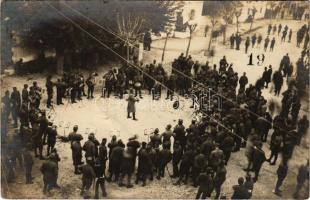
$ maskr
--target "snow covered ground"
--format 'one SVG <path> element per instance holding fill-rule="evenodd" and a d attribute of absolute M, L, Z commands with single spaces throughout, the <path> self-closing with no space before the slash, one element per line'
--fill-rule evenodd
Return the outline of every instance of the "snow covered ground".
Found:
<path fill-rule="evenodd" d="M 157 127 L 162 132 L 167 124 L 175 125 L 178 119 L 183 118 L 185 126 L 189 125 L 192 118 L 193 110 L 189 108 L 191 101 L 182 99 L 180 110 L 173 110 L 172 105 L 173 101 L 165 100 L 165 90 L 161 100 L 153 102 L 148 94 L 143 94 L 143 98 L 137 104 L 137 115 L 138 121 L 127 119 L 126 114 L 127 101 L 113 98 L 108 99 L 100 98 L 100 92 L 98 87 L 95 98 L 91 100 L 85 99 L 76 104 L 68 104 L 66 99 L 65 105 L 55 106 L 54 110 L 46 110 L 58 127 L 59 135 L 67 135 L 75 124 L 79 124 L 79 131 L 86 140 L 89 132 L 94 132 L 98 141 L 104 137 L 110 140 L 111 135 L 116 135 L 124 141 L 136 133 L 141 141 L 148 139 L 145 133 L 149 133 Z M 261 76 L 265 66 L 272 65 L 274 70 L 278 68 L 280 61 L 284 54 L 288 53 L 293 63 L 296 63 L 302 49 L 296 47 L 296 31 L 306 22 L 288 21 L 277 21 L 276 23 L 288 24 L 289 28 L 293 29 L 292 43 L 280 43 L 280 37 L 276 36 L 276 44 L 274 52 L 264 52 L 262 47 L 258 48 L 249 48 L 248 54 L 244 54 L 244 39 L 240 51 L 233 50 L 227 45 L 223 47 L 221 36 L 217 42 L 213 43 L 216 47 L 216 54 L 212 61 L 208 58 L 209 62 L 218 64 L 224 54 L 229 62 L 234 63 L 234 70 L 240 74 L 246 72 L 250 83 L 254 83 Z M 80 176 L 74 175 L 71 157 L 71 150 L 69 144 L 58 142 L 56 146 L 62 161 L 59 165 L 59 180 L 60 190 L 53 190 L 46 196 L 42 194 L 43 183 L 39 168 L 41 161 L 36 159 L 33 174 L 36 178 L 33 185 L 25 185 L 23 172 L 18 174 L 17 182 L 10 184 L 10 190 L 6 191 L 9 198 L 81 198 L 80 194 L 81 180 Z M 132 189 L 120 188 L 114 183 L 107 185 L 108 198 L 194 198 L 198 189 L 187 185 L 177 186 L 172 185 L 172 180 L 167 176 L 163 179 L 147 183 L 147 187 L 136 186 Z M 308 141 L 304 139 L 301 146 L 296 147 L 293 158 L 289 163 L 289 173 L 282 187 L 283 193 L 283 198 L 291 198 L 295 188 L 297 167 L 308 159 Z M 262 168 L 259 179 L 254 186 L 253 198 L 273 199 L 278 197 L 272 193 L 276 182 L 276 174 L 277 166 L 271 166 L 266 162 Z M 232 194 L 232 185 L 236 184 L 239 176 L 245 176 L 245 172 L 241 169 L 246 165 L 246 159 L 244 155 L 244 148 L 239 152 L 233 153 L 227 167 L 227 179 L 223 186 L 222 190 L 229 198 Z M 21 77 L 12 76 L 2 78 L 2 89 L 11 89 L 15 85 L 21 90 L 24 83 L 31 84 L 33 80 L 37 80 L 40 86 L 44 86 L 45 78 L 40 75 L 26 75 Z M 171 61 L 186 49 L 188 39 L 169 39 L 167 45 L 164 66 L 170 70 Z M 191 46 L 190 53 L 194 59 L 203 63 L 208 59 L 204 55 L 209 39 L 199 36 L 194 36 Z M 144 64 L 150 63 L 154 59 L 160 60 L 164 40 L 159 40 L 152 43 L 152 51 L 144 53 Z M 253 58 L 260 54 L 265 53 L 265 60 L 262 66 L 247 66 L 249 53 L 253 53 Z M 254 23 L 253 28 L 263 26 L 255 32 L 265 36 L 267 31 L 267 23 L 264 19 Z M 265 89 L 262 94 L 268 99 L 280 100 L 269 93 L 269 89 Z M 236 29 L 235 25 L 228 28 L 227 39 Z M 269 156 L 269 144 L 264 144 L 265 156 Z M 308 102 L 303 100 L 302 109 L 308 112 Z M 249 24 L 241 24 L 241 31 L 248 30 Z M 172 165 L 167 165 L 171 174 Z M 286 85 L 281 90 L 286 90 Z"/>

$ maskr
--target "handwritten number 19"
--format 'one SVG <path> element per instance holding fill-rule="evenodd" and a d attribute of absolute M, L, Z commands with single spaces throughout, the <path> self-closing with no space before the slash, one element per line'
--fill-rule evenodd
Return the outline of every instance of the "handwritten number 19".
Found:
<path fill-rule="evenodd" d="M 265 58 L 264 54 L 259 54 L 261 55 L 257 55 L 257 61 L 258 59 L 257 65 L 259 65 L 259 66 L 263 64 Z M 248 65 L 253 65 L 253 54 L 252 53 L 247 57 L 249 57 L 249 61 Z"/>

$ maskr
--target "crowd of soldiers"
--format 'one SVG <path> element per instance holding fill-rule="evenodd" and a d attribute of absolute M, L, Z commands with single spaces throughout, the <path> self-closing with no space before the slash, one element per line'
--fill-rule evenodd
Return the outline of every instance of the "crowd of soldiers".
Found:
<path fill-rule="evenodd" d="M 285 42 L 287 37 L 287 42 L 291 42 L 293 32 L 286 24 L 285 26 L 282 31 L 282 26 L 282 24 L 276 25 L 275 23 L 273 26 L 269 24 L 266 37 L 263 45 L 265 53 L 269 47 L 270 51 L 273 51 L 276 41 L 275 37 L 269 39 L 269 35 L 276 35 L 276 33 L 279 37 L 281 30 L 282 32 L 281 40 L 281 42 Z M 303 40 L 304 38 L 304 43 L 303 47 L 306 51 L 308 46 L 309 40 L 309 28 L 307 25 L 303 25 L 297 32 L 296 34 L 297 42 L 297 47 L 299 47 Z M 255 34 L 250 37 L 251 36 L 247 36 L 245 39 L 245 53 L 247 53 L 250 46 L 252 46 L 252 48 L 256 47 L 260 47 L 261 43 L 262 43 L 263 39 L 262 35 L 258 35 L 258 36 Z M 230 48 L 233 49 L 240 50 L 240 46 L 242 42 L 242 38 L 240 34 L 235 34 L 233 33 L 230 37 Z"/>
<path fill-rule="evenodd" d="M 300 96 L 296 81 L 291 81 L 287 90 L 283 92 L 281 112 L 274 117 L 267 108 L 267 101 L 262 95 L 262 89 L 271 82 L 272 72 L 272 67 L 266 68 L 264 73 L 255 85 L 249 84 L 245 73 L 238 79 L 238 73 L 234 72 L 233 65 L 228 63 L 225 56 L 220 60 L 219 69 L 215 64 L 212 68 L 207 61 L 203 66 L 182 54 L 172 63 L 172 73 L 169 77 L 160 64 L 156 65 L 155 61 L 143 70 L 153 75 L 146 78 L 139 70 L 129 67 L 116 71 L 112 70 L 107 74 L 118 78 L 124 69 L 124 90 L 127 84 L 134 88 L 137 80 L 141 82 L 142 87 L 140 93 L 136 87 L 136 95 L 141 94 L 142 88 L 148 89 L 151 94 L 154 89 L 160 98 L 161 87 L 166 86 L 170 90 L 166 92 L 168 100 L 173 95 L 173 91 L 182 95 L 193 93 L 198 97 L 203 90 L 198 82 L 206 85 L 222 98 L 220 110 L 215 106 L 201 109 L 202 117 L 198 120 L 193 120 L 189 127 L 185 128 L 181 119 L 173 129 L 170 124 L 161 135 L 158 128 L 150 135 L 150 142 L 139 142 L 136 137 L 129 138 L 127 144 L 113 136 L 109 144 L 104 137 L 100 144 L 94 134 L 90 134 L 82 147 L 81 142 L 83 138 L 78 132 L 78 126 L 74 127 L 73 131 L 67 138 L 71 145 L 74 170 L 75 174 L 82 174 L 82 186 L 81 195 L 89 196 L 89 189 L 96 177 L 96 199 L 99 195 L 98 188 L 101 187 L 103 195 L 107 195 L 104 185 L 106 181 L 117 181 L 120 186 L 133 187 L 130 180 L 134 174 L 137 160 L 136 185 L 141 181 L 144 187 L 148 180 L 153 181 L 154 174 L 158 180 L 165 176 L 166 171 L 170 174 L 167 164 L 172 161 L 173 169 L 171 177 L 176 179 L 174 185 L 187 184 L 190 178 L 193 185 L 198 187 L 197 199 L 209 197 L 215 189 L 217 199 L 221 194 L 221 187 L 226 178 L 226 169 L 231 153 L 246 147 L 246 156 L 249 164 L 243 169 L 247 171 L 246 182 L 240 177 L 237 185 L 233 187 L 234 192 L 233 198 L 237 199 L 250 198 L 254 182 L 258 180 L 260 169 L 265 161 L 273 165 L 277 162 L 278 153 L 282 153 L 281 167 L 286 166 L 291 158 L 296 145 L 300 144 L 301 139 L 308 129 L 309 122 L 306 116 L 299 118 L 300 102 Z M 9 180 L 14 178 L 14 167 L 17 160 L 26 167 L 26 183 L 32 183 L 31 169 L 34 161 L 30 152 L 33 150 L 35 156 L 45 160 L 41 168 L 44 185 L 43 191 L 47 192 L 54 187 L 59 187 L 57 183 L 59 157 L 55 148 L 57 132 L 57 127 L 50 122 L 45 111 L 39 109 L 42 89 L 34 82 L 30 89 L 25 85 L 21 95 L 15 87 L 10 97 L 8 90 L 2 100 L 4 106 L 2 110 L 7 121 L 11 112 L 13 121 L 20 119 L 20 128 L 7 143 L 10 156 L 6 157 L 10 173 Z M 281 62 L 279 70 L 273 74 L 273 80 L 275 87 L 275 92 L 278 96 L 282 88 L 279 89 L 276 76 L 287 77 L 286 67 L 291 64 L 286 54 Z M 270 141 L 271 156 L 267 159 L 262 147 L 263 143 L 267 141 L 268 134 L 273 129 Z M 46 84 L 47 95 L 50 103 L 53 92 L 50 81 L 52 77 L 48 77 Z M 275 193 L 280 194 L 280 187 L 285 177 L 284 173 L 278 172 L 279 180 L 276 187 Z M 83 94 L 83 88 L 79 86 L 74 95 Z M 89 88 L 88 97 L 92 98 L 93 89 Z M 108 174 L 105 180 L 106 164 L 108 160 Z M 81 161 L 85 150 L 85 164 Z M 117 92 L 117 83 L 111 88 Z M 46 157 L 42 155 L 46 144 Z M 104 84 L 106 89 L 109 97 L 108 84 Z M 21 108 L 16 116 L 16 107 Z M 255 172 L 252 179 L 250 172 Z M 305 173 L 305 166 L 301 173 Z M 126 176 L 127 182 L 123 184 Z M 156 83 L 160 89 L 156 89 Z M 235 103 L 232 99 L 238 99 Z M 297 191 L 301 187 L 299 183 Z"/>
<path fill-rule="evenodd" d="M 160 100 L 163 88 L 166 88 L 166 100 L 172 100 L 177 96 L 192 96 L 193 106 L 197 98 L 202 98 L 205 90 L 211 91 L 212 95 L 217 95 L 219 100 L 208 106 L 199 105 L 198 113 L 200 117 L 192 121 L 188 127 L 184 127 L 182 118 L 173 128 L 169 123 L 161 134 L 158 127 L 149 136 L 149 141 L 139 141 L 137 136 L 131 137 L 126 143 L 114 136 L 109 143 L 105 137 L 99 142 L 94 133 L 90 133 L 86 142 L 82 145 L 83 137 L 78 131 L 78 125 L 74 126 L 73 131 L 66 137 L 60 137 L 57 132 L 57 126 L 48 118 L 49 114 L 40 108 L 43 92 L 47 92 L 47 109 L 53 110 L 54 87 L 56 87 L 56 105 L 62 105 L 64 97 L 69 96 L 68 103 L 77 103 L 84 95 L 89 99 L 93 99 L 98 74 L 90 73 L 86 81 L 82 73 L 69 73 L 53 82 L 51 76 L 47 77 L 44 91 L 35 80 L 30 88 L 26 83 L 21 94 L 15 86 L 12 93 L 7 90 L 2 98 L 1 127 L 3 150 L 2 162 L 6 171 L 8 183 L 15 178 L 16 163 L 25 168 L 26 184 L 32 184 L 32 167 L 35 161 L 32 154 L 43 161 L 40 170 L 43 176 L 43 193 L 53 188 L 59 188 L 58 180 L 60 158 L 55 147 L 58 136 L 62 142 L 69 142 L 72 153 L 73 168 L 76 175 L 82 174 L 81 196 L 90 197 L 90 189 L 95 179 L 95 198 L 99 198 L 99 185 L 103 196 L 108 196 L 105 187 L 106 182 L 117 182 L 119 186 L 133 187 L 131 180 L 134 175 L 136 185 L 142 180 L 142 186 L 146 185 L 148 180 L 161 179 L 167 172 L 175 185 L 186 184 L 190 181 L 194 187 L 198 187 L 196 198 L 208 198 L 215 191 L 215 198 L 224 197 L 220 187 L 225 183 L 227 171 L 226 167 L 232 153 L 244 148 L 248 164 L 244 168 L 247 176 L 238 178 L 238 184 L 233 187 L 233 199 L 251 199 L 254 183 L 258 181 L 260 170 L 265 162 L 275 166 L 280 153 L 282 157 L 277 172 L 278 177 L 274 193 L 281 196 L 280 188 L 287 174 L 289 161 L 292 157 L 295 147 L 300 144 L 309 127 L 309 121 L 306 115 L 300 117 L 302 91 L 309 83 L 305 77 L 309 71 L 309 62 L 306 55 L 310 53 L 304 50 L 296 65 L 296 78 L 290 82 L 294 67 L 287 53 L 283 58 L 277 71 L 273 71 L 272 65 L 265 67 L 263 74 L 254 85 L 250 84 L 245 72 L 240 78 L 232 65 L 227 61 L 225 56 L 220 60 L 219 65 L 201 64 L 190 56 L 181 55 L 172 62 L 172 73 L 169 75 L 162 65 L 155 60 L 148 65 L 139 64 L 138 68 L 124 63 L 121 68 L 114 68 L 104 75 L 100 86 L 101 96 L 108 99 L 112 93 L 121 100 L 129 90 L 134 89 L 134 96 L 142 98 L 142 91 L 146 91 L 151 95 L 153 100 Z M 275 95 L 279 96 L 285 78 L 289 88 L 282 93 L 280 113 L 275 113 L 262 94 L 262 90 L 269 87 L 271 81 Z M 297 178 L 297 184 L 294 196 L 297 197 L 309 173 L 308 163 L 300 167 Z M 297 32 L 297 39 L 308 44 L 309 40 L 308 28 L 304 26 Z M 246 53 L 251 42 L 253 47 L 262 42 L 262 35 L 246 38 Z M 238 33 L 230 38 L 231 48 L 240 49 L 241 37 Z M 268 35 L 282 32 L 282 25 L 268 26 Z M 285 25 L 282 37 L 284 42 L 287 34 L 291 42 L 292 31 Z M 20 127 L 12 134 L 7 134 L 11 115 L 15 128 Z M 271 155 L 267 158 L 262 146 L 268 142 Z M 267 35 L 264 46 L 265 52 L 268 47 L 269 39 Z M 275 38 L 270 43 L 270 51 L 274 48 Z M 172 173 L 170 173 L 168 163 L 172 163 Z M 87 85 L 87 95 L 84 89 Z"/>

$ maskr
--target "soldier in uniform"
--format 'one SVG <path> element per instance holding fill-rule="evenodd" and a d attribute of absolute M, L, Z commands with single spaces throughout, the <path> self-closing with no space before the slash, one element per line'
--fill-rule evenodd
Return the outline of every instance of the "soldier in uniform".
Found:
<path fill-rule="evenodd" d="M 40 157 L 40 159 L 43 159 L 42 153 L 43 149 L 43 146 L 42 135 L 40 131 L 39 124 L 36 122 L 35 121 L 32 125 L 32 139 L 34 147 L 35 157 L 41 156 Z M 39 150 L 39 156 L 37 151 L 37 150 Z"/>
<path fill-rule="evenodd" d="M 153 148 L 158 148 L 162 143 L 161 139 L 161 135 L 159 134 L 159 130 L 160 129 L 156 128 L 153 133 L 150 137 L 150 143 L 151 143 Z"/>
<path fill-rule="evenodd" d="M 171 129 L 172 126 L 169 124 L 166 126 L 166 129 L 164 133 L 162 133 L 162 142 L 163 144 L 167 144 L 168 145 L 168 149 L 172 148 L 171 147 L 171 138 L 173 135 L 173 133 Z"/>
<path fill-rule="evenodd" d="M 232 199 L 247 199 L 249 198 L 249 194 L 247 188 L 245 188 L 244 183 L 244 179 L 243 177 L 239 177 L 238 180 L 238 185 L 235 185 L 231 188 L 233 188 L 234 192 L 231 198 Z"/>
<path fill-rule="evenodd" d="M 309 120 L 308 120 L 306 115 L 305 115 L 298 121 L 297 126 L 297 144 L 300 144 L 302 137 L 306 134 L 309 127 Z"/>
<path fill-rule="evenodd" d="M 31 184 L 33 183 L 32 180 L 33 179 L 32 174 L 32 168 L 34 161 L 33 163 L 33 158 L 31 154 L 31 146 L 29 145 L 25 148 L 24 149 L 23 154 L 25 170 L 26 180 L 26 184 Z"/>
<path fill-rule="evenodd" d="M 210 164 L 214 171 L 215 170 L 216 170 L 219 165 L 224 161 L 224 154 L 222 150 L 218 148 L 220 147 L 219 146 L 216 142 L 215 147 L 215 149 L 211 152 L 209 160 L 210 160 Z"/>
<path fill-rule="evenodd" d="M 22 103 L 20 113 L 19 112 L 21 126 L 27 126 L 28 128 L 29 124 L 29 112 L 27 103 L 23 102 L 25 103 Z"/>
<path fill-rule="evenodd" d="M 221 187 L 225 181 L 226 179 L 227 170 L 226 169 L 224 165 L 224 163 L 221 163 L 218 167 L 216 171 L 215 172 L 216 174 L 214 180 L 214 187 L 216 194 L 215 199 L 218 199 L 220 195 L 221 191 Z"/>
<path fill-rule="evenodd" d="M 41 92 L 41 88 L 38 86 L 36 81 L 33 82 L 32 90 L 33 88 L 33 93 L 34 103 L 33 101 L 34 107 L 38 109 L 40 105 L 40 102 L 42 98 Z"/>
<path fill-rule="evenodd" d="M 50 159 L 45 161 L 42 165 L 40 170 L 43 175 L 43 181 L 44 185 L 43 189 L 43 193 L 46 194 L 46 192 L 50 192 L 48 191 L 53 187 L 54 187 L 55 180 L 53 180 L 57 177 L 58 173 L 58 168 L 56 163 L 51 160 L 52 157 L 50 157 Z"/>
<path fill-rule="evenodd" d="M 230 46 L 232 50 L 234 48 L 235 38 L 234 34 L 233 33 L 230 37 Z"/>
<path fill-rule="evenodd" d="M 247 85 L 248 81 L 248 79 L 245 72 L 244 71 L 243 76 L 240 77 L 239 82 L 240 87 L 240 91 L 245 91 L 245 86 Z"/>
<path fill-rule="evenodd" d="M 183 124 L 183 120 L 181 119 L 179 119 L 178 123 L 175 127 L 173 131 L 174 135 L 174 142 L 179 141 L 179 142 L 181 146 L 183 151 L 185 151 L 186 139 L 185 133 L 186 134 L 184 125 Z"/>
<path fill-rule="evenodd" d="M 182 158 L 180 166 L 179 174 L 179 178 L 178 181 L 173 185 L 180 185 L 180 184 L 184 177 L 186 177 L 185 178 L 183 182 L 185 183 L 183 184 L 187 184 L 188 179 L 190 171 L 190 167 L 191 168 L 193 164 L 194 154 L 193 147 L 191 146 L 187 146 L 190 148 L 187 148 Z"/>
<path fill-rule="evenodd" d="M 47 100 L 47 108 L 50 108 L 52 106 L 53 90 L 54 83 L 51 80 L 51 79 L 52 78 L 50 74 L 47 78 L 46 83 L 47 97 L 48 95 Z"/>
<path fill-rule="evenodd" d="M 57 79 L 56 88 L 56 103 L 57 105 L 61 105 L 63 104 L 62 99 L 64 96 L 65 90 L 65 86 L 63 82 L 62 83 L 61 79 Z"/>
<path fill-rule="evenodd" d="M 225 164 L 226 166 L 228 162 L 232 151 L 233 151 L 234 145 L 235 144 L 234 139 L 231 135 L 226 134 L 226 136 L 223 140 L 220 145 L 220 149 L 223 151 L 224 155 Z"/>
<path fill-rule="evenodd" d="M 298 172 L 297 179 L 297 183 L 295 191 L 293 195 L 295 199 L 296 198 L 297 199 L 300 189 L 302 188 L 306 180 L 309 179 L 309 158 L 307 161 L 307 164 L 304 164 L 299 167 Z"/>
<path fill-rule="evenodd" d="M 273 51 L 275 44 L 275 37 L 273 37 L 272 41 L 271 39 L 270 49 L 271 53 Z"/>
<path fill-rule="evenodd" d="M 96 146 L 94 142 L 93 143 L 94 139 L 94 137 L 91 133 L 88 137 L 88 139 L 84 144 L 82 149 L 85 151 L 85 159 L 88 160 L 89 164 L 92 164 L 90 165 L 94 166 L 96 155 Z"/>
<path fill-rule="evenodd" d="M 245 43 L 245 53 L 247 53 L 248 48 L 250 45 L 250 37 L 247 37 Z"/>
<path fill-rule="evenodd" d="M 43 139 L 42 138 L 43 145 L 46 144 L 47 131 L 48 127 L 48 126 L 50 123 L 47 118 L 46 115 L 46 113 L 44 109 L 42 112 L 41 110 L 41 117 L 39 118 L 40 128 L 40 134 L 42 135 Z"/>
<path fill-rule="evenodd" d="M 107 194 L 105 186 L 105 174 L 104 176 L 105 170 L 105 163 L 102 162 L 100 156 L 96 159 L 94 170 L 96 175 L 95 193 L 94 199 L 99 199 L 99 185 L 100 187 L 102 192 L 102 196 L 105 197 L 107 196 Z"/>
<path fill-rule="evenodd" d="M 81 167 L 82 175 L 82 186 L 81 190 L 80 195 L 87 195 L 88 190 L 90 189 L 94 179 L 96 178 L 96 175 L 92 165 L 93 165 L 92 160 L 86 160 L 86 164 Z"/>
<path fill-rule="evenodd" d="M 57 128 L 56 130 L 57 126 L 55 125 L 51 126 L 49 126 L 47 130 L 47 156 L 49 155 L 52 150 L 53 149 L 54 149 L 56 142 L 57 132 Z"/>
<path fill-rule="evenodd" d="M 207 165 L 207 160 L 204 154 L 200 152 L 200 153 L 195 156 L 193 165 L 192 170 L 192 175 L 193 183 L 194 187 L 197 187 L 198 183 L 198 177 L 201 172 L 203 172 L 203 171 Z"/>
<path fill-rule="evenodd" d="M 283 139 L 283 135 L 282 137 L 281 131 L 280 131 L 276 129 L 273 133 L 271 137 L 270 146 L 271 154 L 269 158 L 266 161 L 270 163 L 270 165 L 275 165 L 278 157 L 278 154 L 281 150 Z M 274 159 L 272 162 L 271 160 L 274 158 Z"/>
<path fill-rule="evenodd" d="M 138 140 L 137 139 L 137 135 L 132 136 L 134 137 L 129 138 L 129 140 L 127 144 L 127 146 L 129 150 L 130 151 L 133 158 L 133 164 L 135 167 L 136 162 L 137 152 L 140 147 L 140 144 Z"/>
<path fill-rule="evenodd" d="M 156 178 L 159 180 L 162 178 L 160 177 L 164 177 L 165 167 L 166 169 L 167 164 L 171 161 L 172 157 L 172 154 L 169 148 L 168 149 L 169 145 L 165 144 L 163 144 L 163 149 L 159 151 L 159 155 L 157 156 L 159 156 L 158 165 L 158 173 Z"/>
<path fill-rule="evenodd" d="M 283 84 L 283 79 L 282 75 L 280 71 L 276 71 L 273 76 L 273 81 L 275 88 L 275 95 L 279 96 L 279 94 L 281 90 L 281 88 Z"/>
<path fill-rule="evenodd" d="M 141 179 L 142 183 L 142 187 L 146 185 L 146 180 L 147 176 L 151 174 L 152 166 L 150 154 L 147 150 L 147 146 L 146 142 L 142 142 L 142 146 L 139 150 L 138 153 L 138 163 L 137 174 L 135 184 L 138 184 Z"/>
<path fill-rule="evenodd" d="M 268 49 L 269 42 L 270 40 L 268 36 L 267 37 L 265 40 L 264 45 L 264 50 L 266 53 L 267 47 Z"/>
<path fill-rule="evenodd" d="M 200 196 L 202 199 L 206 199 L 206 198 L 211 196 L 211 193 L 213 189 L 213 182 L 212 178 L 210 174 L 206 172 L 202 172 L 198 177 L 198 179 L 197 181 L 199 186 L 198 191 L 196 197 L 196 199 L 200 199 Z"/>
<path fill-rule="evenodd" d="M 255 34 L 251 37 L 252 47 L 253 48 L 254 48 L 257 38 L 256 34 Z"/>
<path fill-rule="evenodd" d="M 99 153 L 98 157 L 99 159 L 98 161 L 103 171 L 104 176 L 105 175 L 106 167 L 106 162 L 108 159 L 108 153 L 106 145 L 107 139 L 105 138 L 103 138 L 101 144 L 99 146 Z"/>
<path fill-rule="evenodd" d="M 80 174 L 81 173 L 79 170 L 78 166 L 83 163 L 82 162 L 81 160 L 82 158 L 82 147 L 80 141 L 83 140 L 83 136 L 77 133 L 78 129 L 78 127 L 76 124 L 73 128 L 73 132 L 70 133 L 68 137 L 68 139 L 71 143 L 72 156 L 73 164 L 75 169 L 74 173 L 76 174 Z"/>
<path fill-rule="evenodd" d="M 175 178 L 179 176 L 179 166 L 178 166 L 181 160 L 183 155 L 183 151 L 179 143 L 179 141 L 176 141 L 173 146 L 172 165 L 173 163 L 173 173 L 172 178 Z"/>
<path fill-rule="evenodd" d="M 22 91 L 22 103 L 26 103 L 28 107 L 29 100 L 29 97 L 28 84 L 24 84 L 24 87 Z"/>
<path fill-rule="evenodd" d="M 111 140 L 112 141 L 108 143 L 109 153 L 109 158 L 108 156 L 109 160 L 109 166 L 108 170 L 110 174 L 111 174 L 111 173 L 113 169 L 112 170 L 111 154 L 114 148 L 118 146 L 117 137 L 114 135 L 113 135 Z M 107 180 L 107 181 L 111 181 L 108 177 Z"/>
<path fill-rule="evenodd" d="M 121 174 L 118 185 L 121 187 L 126 185 L 122 182 L 126 175 L 127 177 L 127 185 L 126 183 L 127 188 L 132 188 L 133 186 L 131 183 L 131 178 L 132 174 L 134 171 L 133 161 L 133 157 L 131 149 L 127 147 L 127 148 L 123 150 L 121 155 L 121 157 L 122 155 L 120 164 Z"/>
<path fill-rule="evenodd" d="M 110 160 L 109 159 L 110 164 L 109 169 L 109 174 L 110 172 L 108 179 L 107 177 L 107 181 L 111 181 L 114 174 L 115 178 L 115 182 L 116 181 L 119 179 L 119 175 L 121 171 L 120 167 L 122 160 L 123 156 L 124 146 L 123 142 L 120 140 L 118 140 L 117 145 L 118 146 L 114 147 L 111 153 Z"/>
<path fill-rule="evenodd" d="M 262 41 L 262 35 L 259 35 L 257 39 L 257 45 L 259 48 Z"/>
<path fill-rule="evenodd" d="M 14 123 L 14 127 L 17 128 L 18 124 L 18 120 L 21 104 L 21 98 L 20 93 L 15 86 L 14 88 L 13 86 L 13 92 L 11 94 L 10 100 L 12 107 L 11 105 L 11 110 L 12 116 Z"/>
<path fill-rule="evenodd" d="M 265 154 L 263 150 L 262 149 L 262 143 L 259 143 L 258 145 L 254 147 L 253 158 L 253 168 L 252 168 L 255 174 L 255 176 L 253 180 L 255 182 L 257 181 L 259 174 L 261 168 L 263 164 L 266 160 Z"/>
<path fill-rule="evenodd" d="M 277 177 L 278 175 L 277 182 L 275 188 L 273 192 L 277 195 L 281 196 L 281 192 L 280 188 L 286 176 L 288 171 L 288 167 L 286 162 L 284 162 L 280 164 L 277 170 Z"/>
<path fill-rule="evenodd" d="M 95 85 L 95 74 L 90 74 L 86 82 L 86 83 L 88 87 L 88 93 L 87 91 L 88 95 L 87 98 L 90 99 L 90 98 L 94 98 L 93 94 Z"/>
<path fill-rule="evenodd" d="M 56 163 L 57 167 L 57 173 L 54 179 L 52 180 L 54 180 L 53 187 L 57 188 L 61 188 L 60 187 L 57 183 L 58 177 L 58 173 L 59 169 L 58 164 L 60 160 L 61 162 L 61 160 L 57 152 L 57 149 L 55 148 L 54 147 L 51 151 L 50 156 L 49 154 L 49 159 L 55 163 Z"/>

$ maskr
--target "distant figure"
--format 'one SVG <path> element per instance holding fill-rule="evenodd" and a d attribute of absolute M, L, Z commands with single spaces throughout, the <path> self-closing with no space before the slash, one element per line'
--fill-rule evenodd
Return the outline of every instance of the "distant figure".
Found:
<path fill-rule="evenodd" d="M 254 34 L 251 39 L 252 43 L 252 48 L 254 48 L 255 44 L 257 39 L 256 34 Z"/>
<path fill-rule="evenodd" d="M 287 34 L 287 30 L 284 30 L 282 34 L 281 43 L 282 41 L 285 42 L 285 39 Z"/>
<path fill-rule="evenodd" d="M 288 37 L 288 41 L 290 44 L 291 40 L 292 34 L 292 29 L 290 29 Z"/>
<path fill-rule="evenodd" d="M 301 165 L 298 171 L 297 179 L 297 183 L 295 191 L 293 196 L 295 197 L 293 198 L 297 198 L 298 196 L 298 194 L 304 183 L 308 178 L 309 180 L 309 160 L 307 160 L 307 164 Z"/>
<path fill-rule="evenodd" d="M 145 31 L 144 40 L 144 50 L 150 51 L 151 49 L 151 45 L 152 39 L 151 38 L 151 34 L 148 30 L 146 33 Z"/>
<path fill-rule="evenodd" d="M 133 90 L 130 90 L 130 92 L 129 96 L 127 100 L 128 101 L 127 112 L 128 113 L 127 118 L 131 118 L 130 113 L 134 114 L 133 115 L 133 120 L 137 120 L 135 114 L 136 112 L 135 103 L 139 100 L 135 98 L 133 94 Z"/>
<path fill-rule="evenodd" d="M 273 34 L 275 34 L 277 30 L 277 28 L 276 23 L 273 27 Z"/>
<path fill-rule="evenodd" d="M 280 23 L 278 26 L 278 35 L 279 35 L 282 29 L 282 25 Z"/>
<path fill-rule="evenodd" d="M 206 24 L 204 31 L 204 37 L 207 37 L 207 34 L 209 30 L 209 26 L 207 25 Z"/>
<path fill-rule="evenodd" d="M 273 38 L 270 45 L 270 51 L 272 52 L 274 48 L 275 44 L 275 37 L 273 37 Z"/>
<path fill-rule="evenodd" d="M 267 37 L 265 40 L 264 45 L 264 50 L 266 53 L 267 47 L 268 49 L 269 42 L 270 40 L 268 36 Z"/>
<path fill-rule="evenodd" d="M 235 48 L 234 47 L 235 40 L 235 36 L 233 33 L 230 38 L 230 41 L 231 49 Z"/>
<path fill-rule="evenodd" d="M 257 39 L 257 46 L 260 46 L 262 40 L 262 36 L 260 34 Z"/>
<path fill-rule="evenodd" d="M 250 45 L 250 38 L 248 37 L 246 38 L 245 47 L 245 53 L 247 53 L 248 48 Z"/>
<path fill-rule="evenodd" d="M 275 195 L 281 196 L 281 192 L 280 188 L 284 180 L 287 175 L 288 167 L 286 162 L 284 162 L 280 164 L 277 170 L 277 175 L 278 177 L 276 185 L 274 191 L 273 191 Z"/>
<path fill-rule="evenodd" d="M 270 23 L 268 26 L 267 34 L 270 35 L 270 33 L 272 29 L 272 25 Z"/>

